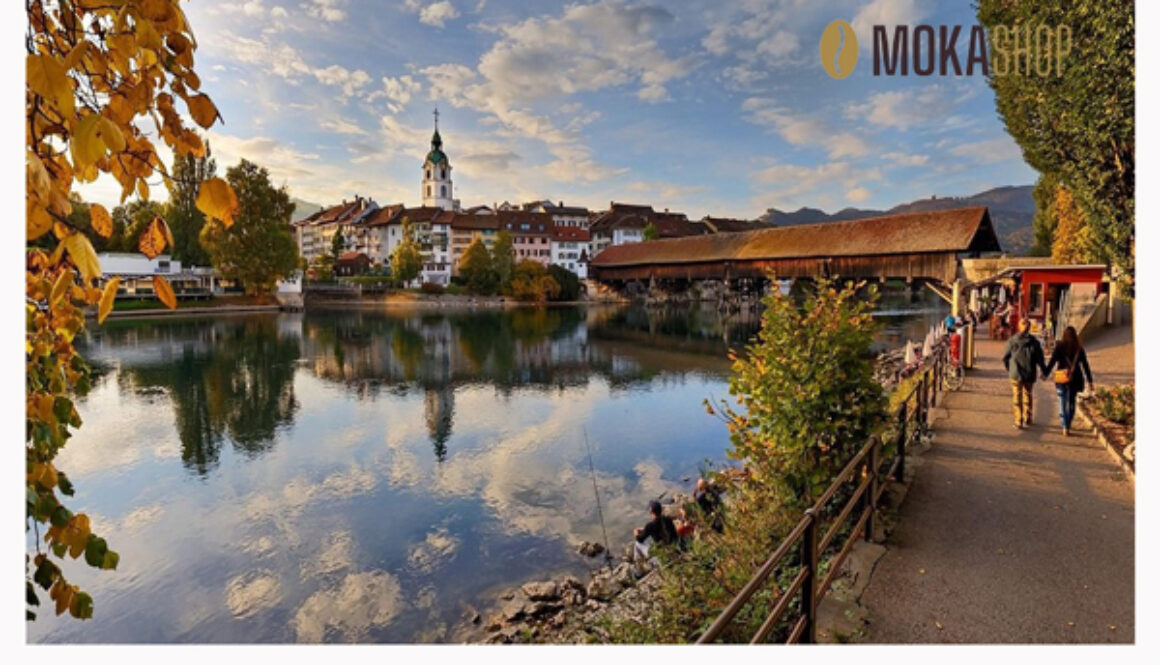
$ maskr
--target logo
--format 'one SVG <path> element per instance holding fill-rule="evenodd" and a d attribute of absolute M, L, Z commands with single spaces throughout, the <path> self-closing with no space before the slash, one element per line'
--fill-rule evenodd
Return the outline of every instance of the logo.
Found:
<path fill-rule="evenodd" d="M 850 75 L 853 71 L 858 59 L 858 44 L 856 35 L 849 23 L 839 19 L 832 22 L 826 27 L 821 36 L 819 47 L 821 61 L 824 69 L 830 76 L 836 79 L 843 79 Z"/>

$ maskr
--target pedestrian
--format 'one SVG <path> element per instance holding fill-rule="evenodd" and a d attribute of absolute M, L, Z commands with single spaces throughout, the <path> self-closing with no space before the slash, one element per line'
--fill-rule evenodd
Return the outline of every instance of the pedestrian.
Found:
<path fill-rule="evenodd" d="M 1040 374 L 1047 375 L 1042 347 L 1037 339 L 1030 334 L 1030 322 L 1026 319 L 1019 321 L 1017 334 L 1013 335 L 1008 342 L 1002 360 L 1008 372 L 1011 383 L 1013 402 L 1014 425 L 1018 430 L 1032 425 L 1033 407 L 1033 390 L 1035 382 Z"/>
<path fill-rule="evenodd" d="M 720 510 L 720 498 L 717 492 L 704 477 L 697 479 L 694 498 L 703 516 L 709 523 L 712 529 L 718 533 L 723 533 L 723 520 Z"/>
<path fill-rule="evenodd" d="M 1059 401 L 1060 422 L 1064 436 L 1069 436 L 1075 412 L 1077 395 L 1085 390 L 1085 375 L 1087 384 L 1094 389 L 1094 383 L 1086 353 L 1073 326 L 1067 326 L 1060 340 L 1055 346 L 1044 374 L 1044 380 L 1052 375 Z"/>
<path fill-rule="evenodd" d="M 678 540 L 677 528 L 673 520 L 663 515 L 663 508 L 659 501 L 654 500 L 649 503 L 650 520 L 645 526 L 634 529 L 634 560 L 640 560 L 649 559 L 650 546 L 655 543 L 664 544 L 672 544 Z"/>

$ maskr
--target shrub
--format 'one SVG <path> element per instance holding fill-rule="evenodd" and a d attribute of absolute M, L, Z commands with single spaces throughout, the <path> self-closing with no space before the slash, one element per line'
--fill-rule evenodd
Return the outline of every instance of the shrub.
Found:
<path fill-rule="evenodd" d="M 1099 414 L 1113 422 L 1130 427 L 1134 426 L 1134 412 L 1135 398 L 1133 385 L 1125 385 L 1108 388 L 1101 388 L 1097 390 L 1093 400 L 1093 409 Z"/>
<path fill-rule="evenodd" d="M 874 357 L 870 350 L 877 326 L 869 313 L 878 294 L 870 288 L 868 299 L 859 294 L 859 285 L 840 285 L 821 279 L 799 302 L 775 289 L 766 299 L 761 330 L 742 355 L 731 352 L 734 363 L 729 392 L 735 400 L 705 401 L 708 412 L 723 418 L 730 432 L 730 454 L 744 469 L 713 474 L 715 483 L 729 495 L 724 510 L 725 531 L 719 536 L 704 528 L 687 552 L 677 557 L 663 551 L 663 579 L 644 620 L 615 621 L 611 633 L 615 641 L 684 642 L 702 633 L 743 586 L 821 492 L 882 423 L 885 404 L 882 387 L 874 380 Z M 758 628 L 775 600 L 770 585 L 753 597 L 723 636 L 726 641 L 746 639 Z M 792 556 L 775 579 L 781 589 L 797 574 Z"/>
<path fill-rule="evenodd" d="M 444 286 L 433 282 L 423 282 L 420 287 L 420 292 L 429 295 L 442 295 L 445 291 Z"/>
<path fill-rule="evenodd" d="M 580 283 L 579 278 L 575 273 L 557 265 L 553 264 L 548 267 L 548 273 L 552 279 L 556 281 L 559 286 L 559 292 L 553 300 L 568 302 L 579 300 L 580 296 Z"/>

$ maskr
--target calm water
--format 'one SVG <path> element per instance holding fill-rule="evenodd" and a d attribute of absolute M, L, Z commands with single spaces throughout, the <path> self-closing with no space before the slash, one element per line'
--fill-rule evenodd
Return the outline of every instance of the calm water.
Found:
<path fill-rule="evenodd" d="M 312 311 L 307 314 L 111 322 L 86 340 L 86 353 L 103 375 L 79 406 L 85 424 L 58 460 L 78 487 L 74 505 L 92 513 L 95 527 L 121 554 L 120 570 L 102 573 L 71 565 L 71 575 L 96 598 L 95 618 L 85 622 L 53 617 L 49 610 L 27 628 L 33 642 L 146 642 L 445 641 L 462 625 L 465 606 L 485 603 L 502 587 L 567 570 L 580 573 L 592 564 L 573 553 L 579 541 L 601 539 L 583 435 L 589 433 L 609 536 L 623 544 L 651 498 L 683 488 L 706 459 L 722 463 L 728 442 L 725 427 L 702 410 L 704 397 L 727 395 L 727 347 L 740 345 L 754 330 L 754 321 L 723 322 L 710 309 L 661 313 L 629 308 L 592 307 L 498 312 L 429 313 Z M 944 311 L 936 302 L 902 299 L 885 303 L 883 345 L 919 338 Z"/>

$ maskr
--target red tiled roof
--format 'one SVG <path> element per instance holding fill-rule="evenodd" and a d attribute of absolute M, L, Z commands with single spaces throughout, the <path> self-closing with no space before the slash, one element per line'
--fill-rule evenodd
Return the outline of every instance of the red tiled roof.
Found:
<path fill-rule="evenodd" d="M 591 235 L 588 230 L 574 227 L 564 226 L 556 226 L 553 235 L 553 239 L 557 241 L 566 241 L 587 242 L 591 239 Z"/>
<path fill-rule="evenodd" d="M 347 252 L 340 255 L 337 260 L 338 263 L 343 263 L 356 262 L 360 260 L 369 260 L 369 257 L 365 253 L 357 252 Z"/>

